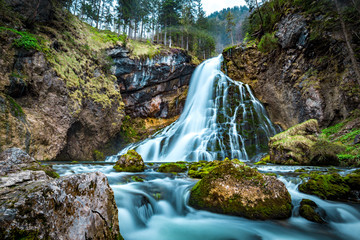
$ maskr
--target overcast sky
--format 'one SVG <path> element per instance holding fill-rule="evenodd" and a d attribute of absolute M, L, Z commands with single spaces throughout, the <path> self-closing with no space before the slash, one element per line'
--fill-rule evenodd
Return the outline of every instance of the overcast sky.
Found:
<path fill-rule="evenodd" d="M 232 7 L 237 6 L 246 5 L 245 1 L 243 0 L 202 0 L 202 2 L 203 8 L 206 13 L 206 15 L 208 15 L 216 11 L 222 10 L 224 8 Z"/>

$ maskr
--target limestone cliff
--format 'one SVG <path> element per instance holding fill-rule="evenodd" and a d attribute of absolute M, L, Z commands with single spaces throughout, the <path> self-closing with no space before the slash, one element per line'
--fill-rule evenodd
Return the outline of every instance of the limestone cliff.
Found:
<path fill-rule="evenodd" d="M 283 16 L 280 21 L 274 25 L 274 38 L 277 42 L 273 50 L 266 52 L 260 52 L 256 41 L 226 49 L 223 54 L 225 59 L 225 67 L 228 74 L 232 79 L 241 81 L 250 85 L 254 91 L 257 98 L 259 98 L 266 107 L 272 121 L 280 125 L 285 129 L 291 126 L 312 118 L 318 120 L 321 127 L 329 126 L 349 116 L 351 111 L 360 108 L 360 89 L 357 79 L 356 70 L 350 56 L 342 30 L 337 24 L 340 15 L 333 12 L 320 12 L 308 14 L 299 7 L 284 7 Z M 356 19 L 352 22 L 348 23 L 348 27 L 352 28 L 355 33 L 359 30 Z M 360 43 L 354 34 L 352 42 L 352 48 L 359 49 Z"/>

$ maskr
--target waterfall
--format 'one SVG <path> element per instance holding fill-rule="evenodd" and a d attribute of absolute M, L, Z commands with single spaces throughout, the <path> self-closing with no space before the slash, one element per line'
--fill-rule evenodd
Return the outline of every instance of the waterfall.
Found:
<path fill-rule="evenodd" d="M 183 112 L 177 121 L 160 131 L 150 138 L 131 145 L 120 151 L 117 155 L 121 155 L 134 148 L 143 158 L 147 162 L 163 162 L 213 160 L 221 160 L 226 157 L 239 159 L 247 161 L 256 155 L 266 151 L 268 139 L 276 133 L 276 129 L 269 119 L 263 106 L 254 96 L 249 86 L 240 82 L 232 80 L 221 71 L 222 55 L 205 61 L 197 67 L 191 78 L 188 94 Z M 116 161 L 116 156 L 108 157 L 107 161 Z"/>

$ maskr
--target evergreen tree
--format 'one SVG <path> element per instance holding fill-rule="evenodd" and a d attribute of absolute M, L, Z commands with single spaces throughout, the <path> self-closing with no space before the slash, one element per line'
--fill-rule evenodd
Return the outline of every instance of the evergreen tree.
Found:
<path fill-rule="evenodd" d="M 233 32 L 233 27 L 235 26 L 234 17 L 230 10 L 226 16 L 226 32 L 230 35 L 232 43 L 232 45 L 234 45 Z"/>

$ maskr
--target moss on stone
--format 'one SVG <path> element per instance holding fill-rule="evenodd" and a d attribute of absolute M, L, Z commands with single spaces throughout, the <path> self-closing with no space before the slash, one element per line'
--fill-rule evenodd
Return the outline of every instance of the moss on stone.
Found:
<path fill-rule="evenodd" d="M 325 222 L 318 212 L 316 211 L 318 207 L 316 203 L 308 199 L 303 199 L 300 204 L 299 214 L 306 219 L 313 222 L 320 223 L 325 223 Z"/>
<path fill-rule="evenodd" d="M 140 172 L 144 171 L 145 167 L 144 161 L 143 160 L 140 154 L 139 154 L 134 150 L 129 150 L 127 153 L 119 157 L 119 160 L 118 160 L 113 168 L 117 171 L 120 172 Z"/>
<path fill-rule="evenodd" d="M 189 169 L 188 168 L 185 162 L 178 162 L 174 163 L 165 163 L 161 165 L 160 166 L 158 170 L 159 172 L 168 173 L 178 173 L 185 172 Z"/>
<path fill-rule="evenodd" d="M 281 188 L 287 193 L 281 194 L 277 197 L 271 197 L 271 189 L 267 189 L 268 178 L 271 178 L 271 182 L 278 181 L 275 178 L 263 175 L 256 170 L 248 166 L 227 160 L 225 160 L 206 175 L 191 189 L 189 204 L 195 208 L 208 210 L 213 212 L 241 216 L 254 219 L 285 218 L 291 216 L 291 198 L 285 187 Z M 239 187 L 248 189 L 255 188 L 264 188 L 262 193 L 257 192 L 257 194 L 264 194 L 261 202 L 251 193 L 246 193 L 238 189 Z"/>
<path fill-rule="evenodd" d="M 132 181 L 137 182 L 144 182 L 144 179 L 138 176 L 132 176 L 131 179 Z"/>
<path fill-rule="evenodd" d="M 323 199 L 336 200 L 343 200 L 347 199 L 350 195 L 350 191 L 351 189 L 347 183 L 344 178 L 337 173 L 327 174 L 321 174 L 313 172 L 309 174 L 309 181 L 302 183 L 299 187 L 299 191 L 306 193 L 316 195 Z"/>

